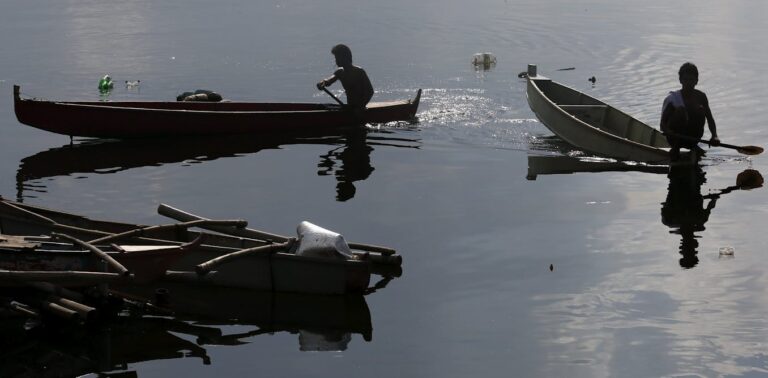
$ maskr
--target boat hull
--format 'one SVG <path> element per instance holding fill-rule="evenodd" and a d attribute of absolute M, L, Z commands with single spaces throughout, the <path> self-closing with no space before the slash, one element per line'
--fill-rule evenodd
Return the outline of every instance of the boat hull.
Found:
<path fill-rule="evenodd" d="M 590 96 L 543 77 L 535 76 L 527 78 L 527 99 L 530 107 L 543 124 L 559 137 L 574 146 L 587 152 L 620 160 L 655 163 L 669 163 L 668 143 L 661 132 L 607 104 Z"/>
<path fill-rule="evenodd" d="M 363 260 L 309 257 L 280 252 L 267 255 L 252 255 L 218 266 L 215 271 L 205 275 L 198 275 L 194 270 L 196 265 L 237 250 L 266 245 L 265 241 L 208 233 L 204 233 L 203 244 L 189 248 L 182 257 L 173 263 L 164 279 L 182 283 L 284 292 L 319 294 L 349 294 L 366 292 L 370 282 L 371 262 Z M 147 226 L 125 223 L 94 220 L 73 214 L 15 202 L 0 198 L 0 232 L 11 235 L 47 235 L 54 231 L 64 232 L 84 240 L 94 239 L 104 233 L 119 233 Z M 148 232 L 145 238 L 140 238 L 141 243 L 187 243 L 198 238 L 203 233 L 184 230 L 162 230 L 157 232 Z M 68 230 L 56 230 L 45 219 L 73 228 Z"/>
<path fill-rule="evenodd" d="M 327 104 L 217 102 L 62 102 L 20 98 L 18 86 L 14 86 L 14 105 L 16 117 L 20 123 L 40 129 L 69 136 L 109 138 L 133 138 L 240 134 L 297 134 L 318 135 L 330 131 L 359 127 L 361 121 L 337 105 Z M 401 101 L 369 103 L 362 122 L 367 123 L 383 123 L 397 121 L 413 121 L 420 101 L 421 89 L 414 99 Z"/>

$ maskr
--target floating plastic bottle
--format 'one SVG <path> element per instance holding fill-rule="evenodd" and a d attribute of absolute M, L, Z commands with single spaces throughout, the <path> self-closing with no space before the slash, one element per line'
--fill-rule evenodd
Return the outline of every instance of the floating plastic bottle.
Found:
<path fill-rule="evenodd" d="M 100 91 L 105 92 L 112 90 L 114 85 L 110 76 L 108 75 L 104 75 L 104 77 L 99 81 L 98 88 Z"/>

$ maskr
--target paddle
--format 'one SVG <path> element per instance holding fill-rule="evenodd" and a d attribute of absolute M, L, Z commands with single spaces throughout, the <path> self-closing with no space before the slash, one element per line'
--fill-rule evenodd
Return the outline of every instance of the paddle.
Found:
<path fill-rule="evenodd" d="M 340 100 L 325 87 L 322 87 L 323 92 L 324 91 L 336 101 L 339 105 L 344 106 L 345 104 Z"/>
<path fill-rule="evenodd" d="M 760 154 L 764 151 L 763 147 L 747 145 L 749 146 L 738 146 L 724 143 L 720 143 L 715 146 L 719 146 L 736 150 L 740 153 L 747 155 L 756 155 Z M 672 133 L 665 132 L 662 134 L 685 140 L 698 142 L 707 144 L 711 146 L 713 145 L 710 141 Z"/>

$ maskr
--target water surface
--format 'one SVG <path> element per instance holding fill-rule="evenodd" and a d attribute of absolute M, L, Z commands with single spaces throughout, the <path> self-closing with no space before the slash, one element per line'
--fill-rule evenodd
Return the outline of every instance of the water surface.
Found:
<path fill-rule="evenodd" d="M 254 2 L 133 1 L 116 4 L 93 1 L 4 2 L 0 7 L 0 92 L 0 180 L 0 196 L 97 217 L 144 223 L 168 222 L 154 212 L 158 203 L 167 203 L 214 218 L 246 218 L 252 227 L 289 235 L 302 219 L 342 232 L 350 240 L 393 246 L 405 257 L 403 275 L 364 299 L 372 328 L 370 340 L 353 329 L 344 347 L 330 352 L 302 352 L 301 333 L 285 329 L 263 334 L 247 324 L 214 326 L 239 342 L 205 342 L 195 322 L 150 324 L 161 336 L 172 335 L 171 350 L 147 345 L 146 356 L 119 368 L 89 354 L 94 370 L 134 371 L 141 377 L 178 375 L 193 376 L 472 376 L 766 376 L 766 261 L 762 257 L 768 190 L 724 192 L 746 168 L 768 173 L 764 157 L 745 158 L 728 149 L 712 149 L 700 173 L 674 175 L 628 170 L 550 175 L 527 180 L 529 155 L 582 155 L 552 138 L 526 105 L 524 82 L 516 76 L 529 62 L 538 64 L 539 72 L 610 103 L 655 126 L 664 95 L 678 87 L 676 70 L 684 61 L 695 61 L 701 72 L 699 88 L 708 94 L 723 142 L 768 145 L 761 102 L 768 94 L 764 68 L 765 3 L 757 1 L 644 2 L 642 6 L 626 1 L 457 1 L 319 2 L 286 0 Z M 334 70 L 330 48 L 341 41 L 351 46 L 355 62 L 366 69 L 376 89 L 375 101 L 407 98 L 424 88 L 418 124 L 370 129 L 362 142 L 332 137 L 309 141 L 232 139 L 130 142 L 74 140 L 19 125 L 12 111 L 11 85 L 20 84 L 25 95 L 53 99 L 99 99 L 96 83 L 106 73 L 117 81 L 142 80 L 138 90 L 117 86 L 107 99 L 161 100 L 198 87 L 216 90 L 232 100 L 332 102 L 313 85 Z M 474 52 L 494 52 L 499 63 L 488 71 L 476 70 L 470 63 Z M 69 348 L 35 334 L 13 333 L 50 351 Z M 119 330 L 110 335 L 113 347 L 127 346 Z M 734 258 L 719 257 L 720 247 L 734 247 Z M 684 223 L 694 228 L 691 238 L 680 231 Z"/>

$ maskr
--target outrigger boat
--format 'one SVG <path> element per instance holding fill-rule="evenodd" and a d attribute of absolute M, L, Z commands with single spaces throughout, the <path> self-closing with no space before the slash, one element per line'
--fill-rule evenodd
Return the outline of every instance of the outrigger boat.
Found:
<path fill-rule="evenodd" d="M 246 228 L 247 222 L 240 220 L 210 220 L 161 204 L 158 211 L 162 214 L 181 221 L 182 223 L 153 226 L 94 220 L 77 215 L 16 202 L 0 198 L 0 233 L 11 235 L 49 235 L 53 232 L 63 232 L 94 244 L 112 243 L 118 241 L 145 244 L 168 245 L 181 245 L 202 237 L 202 243 L 186 252 L 164 276 L 164 280 L 203 285 L 233 287 L 270 291 L 321 294 L 367 293 L 372 270 L 387 276 L 399 276 L 402 258 L 390 248 L 357 243 L 347 243 L 339 235 L 310 224 L 299 225 L 299 238 L 291 238 Z M 326 239 L 331 243 L 312 245 L 311 239 Z M 207 229 L 215 232 L 202 232 L 187 230 L 193 227 Z"/>
<path fill-rule="evenodd" d="M 317 135 L 332 131 L 359 127 L 360 121 L 342 107 L 334 104 L 229 102 L 194 102 L 80 101 L 51 101 L 36 99 L 21 99 L 20 86 L 14 85 L 13 92 L 15 113 L 19 122 L 40 129 L 69 136 L 111 138 L 169 137 L 199 135 L 252 134 L 268 134 Z M 397 101 L 369 103 L 362 121 L 366 123 L 384 123 L 398 121 L 414 121 L 422 93 L 420 88 L 413 99 Z"/>
<path fill-rule="evenodd" d="M 669 151 L 670 146 L 662 132 L 623 112 L 593 97 L 537 74 L 536 65 L 529 65 L 527 76 L 527 99 L 531 109 L 547 128 L 563 140 L 584 151 L 606 157 L 627 161 L 668 164 L 670 162 Z M 695 163 L 697 153 L 689 153 L 680 158 L 679 163 Z"/>

